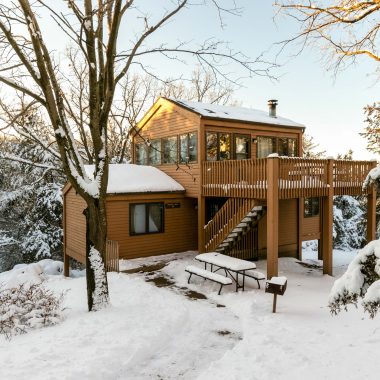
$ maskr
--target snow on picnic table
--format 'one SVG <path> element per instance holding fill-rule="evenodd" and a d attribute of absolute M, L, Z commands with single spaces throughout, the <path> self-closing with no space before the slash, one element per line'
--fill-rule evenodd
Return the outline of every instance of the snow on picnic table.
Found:
<path fill-rule="evenodd" d="M 65 279 L 60 276 L 48 276 L 46 286 L 58 292 L 69 289 L 66 301 L 66 320 L 57 326 L 36 330 L 24 335 L 14 337 L 10 342 L 0 338 L 0 379 L 110 379 L 253 379 L 265 380 L 298 379 L 378 379 L 379 369 L 380 317 L 370 320 L 359 308 L 332 318 L 327 307 L 328 295 L 335 279 L 321 274 L 315 252 L 309 251 L 304 254 L 311 266 L 300 266 L 295 259 L 286 258 L 280 259 L 280 276 L 288 277 L 288 287 L 284 296 L 278 298 L 276 314 L 272 314 L 272 296 L 257 288 L 256 280 L 247 279 L 245 292 L 236 293 L 233 286 L 225 286 L 221 296 L 216 295 L 220 285 L 198 278 L 187 284 L 188 274 L 183 269 L 188 265 L 203 265 L 194 261 L 195 253 L 191 252 L 123 262 L 123 268 L 154 265 L 163 261 L 168 264 L 155 273 L 168 277 L 175 284 L 171 287 L 159 288 L 145 279 L 153 277 L 147 273 L 121 274 L 109 273 L 109 281 L 112 307 L 92 314 L 86 311 L 85 281 L 84 277 Z M 183 295 L 183 286 L 206 295 L 208 299 L 191 300 Z M 337 272 L 341 273 L 345 266 L 344 259 L 350 258 L 354 254 L 336 250 L 335 256 L 339 256 Z M 265 274 L 265 261 L 258 261 L 257 268 Z"/>

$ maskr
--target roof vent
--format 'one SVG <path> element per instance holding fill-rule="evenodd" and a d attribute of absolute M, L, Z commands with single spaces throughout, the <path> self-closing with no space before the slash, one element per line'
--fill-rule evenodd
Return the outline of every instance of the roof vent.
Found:
<path fill-rule="evenodd" d="M 277 117 L 276 112 L 276 108 L 278 104 L 278 100 L 272 99 L 270 100 L 268 100 L 269 112 L 269 116 L 275 118 Z"/>

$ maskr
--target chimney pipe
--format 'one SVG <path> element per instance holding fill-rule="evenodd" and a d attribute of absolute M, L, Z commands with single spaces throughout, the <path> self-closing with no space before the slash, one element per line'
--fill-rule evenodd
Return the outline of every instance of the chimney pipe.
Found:
<path fill-rule="evenodd" d="M 270 100 L 268 100 L 269 112 L 269 116 L 272 117 L 276 118 L 277 117 L 276 113 L 276 109 L 278 102 L 278 100 L 272 99 Z"/>

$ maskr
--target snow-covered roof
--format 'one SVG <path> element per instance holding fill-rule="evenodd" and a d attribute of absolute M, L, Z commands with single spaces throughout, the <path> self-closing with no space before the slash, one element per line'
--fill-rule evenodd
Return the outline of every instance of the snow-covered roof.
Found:
<path fill-rule="evenodd" d="M 166 98 L 166 99 L 195 112 L 204 117 L 215 119 L 221 119 L 234 120 L 238 121 L 260 123 L 293 127 L 304 128 L 304 125 L 280 116 L 274 117 L 269 116 L 268 111 L 265 111 L 248 108 L 213 104 L 188 101 L 184 100 L 178 100 L 170 98 Z"/>
<path fill-rule="evenodd" d="M 185 189 L 179 183 L 162 171 L 152 166 L 148 166 L 129 164 L 109 164 L 109 175 L 107 191 L 108 194 L 138 193 L 151 192 L 171 192 L 184 191 Z M 85 167 L 88 174 L 93 175 L 94 165 L 86 165 Z"/>

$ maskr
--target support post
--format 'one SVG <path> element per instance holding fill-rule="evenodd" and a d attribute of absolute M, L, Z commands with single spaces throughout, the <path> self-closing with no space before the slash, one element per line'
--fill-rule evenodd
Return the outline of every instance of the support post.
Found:
<path fill-rule="evenodd" d="M 205 252 L 205 232 L 204 228 L 205 224 L 205 197 L 199 195 L 198 200 L 198 250 L 200 253 Z"/>
<path fill-rule="evenodd" d="M 374 185 L 371 185 L 369 189 L 369 190 L 367 198 L 367 243 L 371 241 L 376 239 L 376 189 Z"/>
<path fill-rule="evenodd" d="M 69 277 L 69 266 L 70 258 L 65 252 L 64 254 L 64 264 L 63 273 L 64 277 Z"/>
<path fill-rule="evenodd" d="M 302 238 L 303 224 L 302 226 L 304 212 L 303 207 L 304 202 L 304 198 L 299 198 L 297 202 L 298 204 L 298 210 L 297 239 L 297 256 L 298 260 L 302 261 Z"/>
<path fill-rule="evenodd" d="M 332 256 L 333 240 L 333 197 L 334 193 L 333 174 L 334 160 L 329 158 L 327 166 L 327 184 L 329 185 L 328 190 L 328 196 L 322 197 L 322 242 L 323 264 L 323 273 L 333 276 L 333 260 Z"/>
<path fill-rule="evenodd" d="M 278 228 L 279 206 L 279 157 L 269 157 L 267 160 L 267 278 L 269 279 L 278 275 Z"/>

